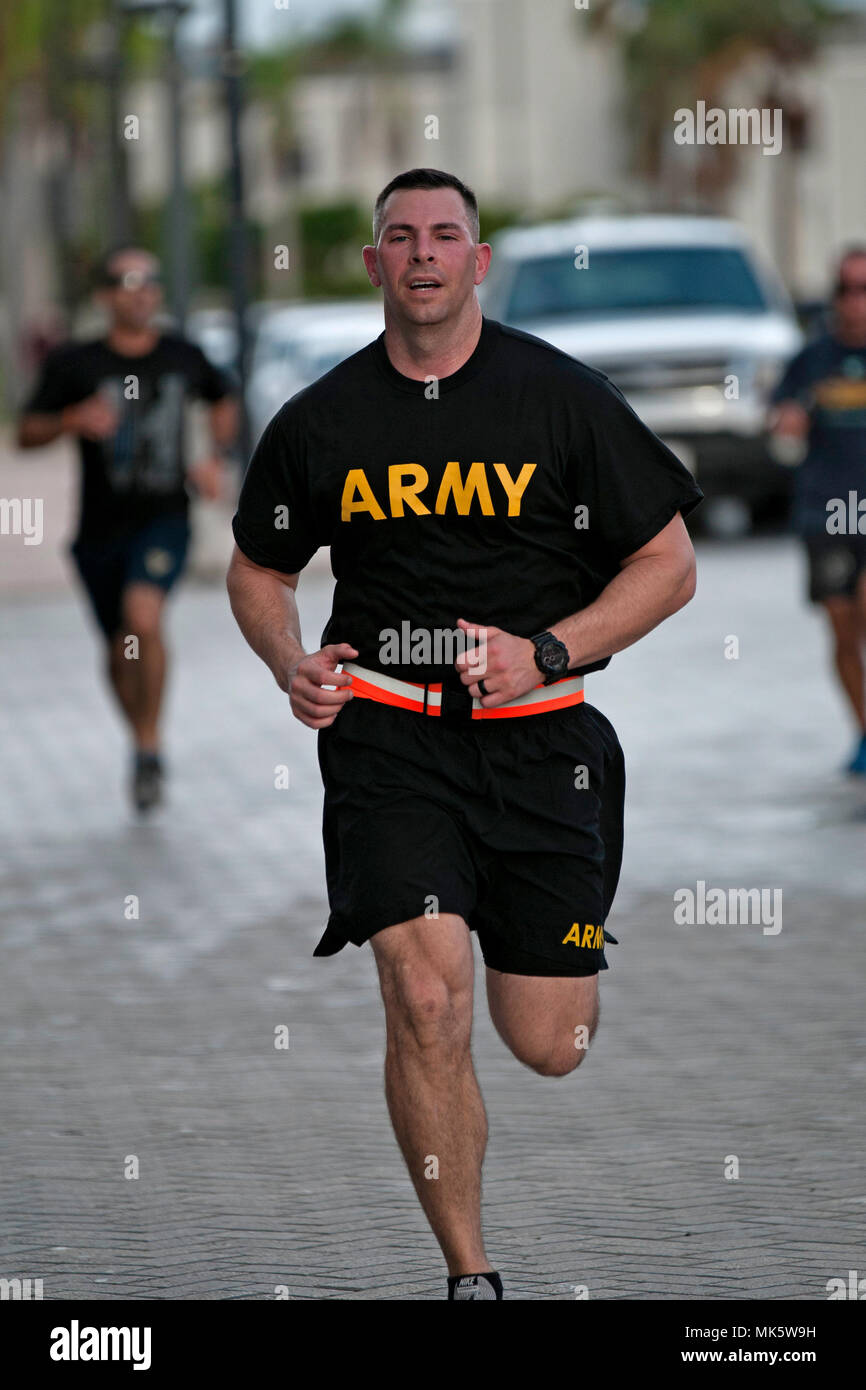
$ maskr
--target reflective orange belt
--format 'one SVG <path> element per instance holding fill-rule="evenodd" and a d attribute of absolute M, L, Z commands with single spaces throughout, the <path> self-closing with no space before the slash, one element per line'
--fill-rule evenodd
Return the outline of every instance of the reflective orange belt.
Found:
<path fill-rule="evenodd" d="M 443 687 L 441 683 L 419 683 L 402 681 L 377 671 L 367 669 L 346 661 L 341 668 L 352 676 L 352 689 L 355 696 L 433 716 L 441 716 L 443 703 Z M 478 698 L 471 697 L 471 719 L 509 718 L 546 712 L 578 704 L 584 700 L 584 681 L 582 676 L 564 678 L 549 685 L 540 684 L 530 691 L 497 707 L 484 708 Z M 454 692 L 445 689 L 446 704 Z M 467 693 L 465 711 L 469 714 L 469 698 Z M 460 699 L 462 692 L 456 692 L 456 698 Z"/>

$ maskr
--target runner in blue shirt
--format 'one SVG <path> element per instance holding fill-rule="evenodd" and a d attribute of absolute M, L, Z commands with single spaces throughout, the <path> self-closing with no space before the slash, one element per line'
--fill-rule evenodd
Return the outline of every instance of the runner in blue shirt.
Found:
<path fill-rule="evenodd" d="M 808 560 L 810 602 L 823 604 L 833 632 L 835 668 L 858 725 L 858 740 L 847 771 L 866 776 L 866 683 L 864 679 L 864 643 L 866 639 L 866 246 L 846 250 L 840 261 L 833 296 L 833 316 L 831 330 L 807 344 L 791 362 L 773 396 L 776 408 L 770 424 L 779 448 L 801 458 L 795 481 L 794 527 L 805 542 Z"/>

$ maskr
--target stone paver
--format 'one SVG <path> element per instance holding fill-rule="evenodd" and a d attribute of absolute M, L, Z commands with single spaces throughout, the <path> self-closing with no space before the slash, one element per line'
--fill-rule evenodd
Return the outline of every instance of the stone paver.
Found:
<path fill-rule="evenodd" d="M 4 764 L 0 828 L 4 936 L 0 1097 L 4 1119 L 0 1275 L 42 1276 L 46 1298 L 268 1299 L 283 1284 L 294 1298 L 440 1299 L 445 1267 L 418 1207 L 389 1126 L 381 1083 L 384 1023 L 369 949 L 312 960 L 326 910 L 319 828 L 321 796 L 313 735 L 291 719 L 286 701 L 236 631 L 222 590 L 188 583 L 172 611 L 173 668 L 167 748 L 172 772 L 170 804 L 151 825 L 137 826 L 125 805 L 125 738 L 97 678 L 97 646 L 80 598 L 62 590 L 6 597 L 0 619 L 3 659 L 0 735 Z M 598 1036 L 585 1065 L 567 1079 L 541 1079 L 514 1061 L 494 1033 L 479 992 L 474 1052 L 492 1126 L 484 1181 L 488 1246 L 512 1297 L 567 1300 L 582 1283 L 596 1299 L 824 1299 L 828 1277 L 866 1268 L 864 1144 L 864 837 L 866 792 L 835 774 L 849 742 L 844 713 L 824 668 L 824 632 L 802 602 L 799 554 L 789 541 L 701 547 L 700 594 L 688 608 L 589 682 L 589 698 L 613 718 L 626 751 L 630 782 L 626 854 Z M 672 893 L 701 879 L 710 886 L 783 889 L 783 929 L 774 937 L 756 926 L 676 926 Z M 317 640 L 327 610 L 330 583 L 320 568 L 302 580 L 300 597 L 308 646 Z M 724 1180 L 725 1156 L 739 1156 L 740 1180 Z M 289 766 L 289 790 L 274 789 L 274 768 Z M 139 896 L 139 920 L 124 918 L 125 899 Z M 289 1027 L 289 1050 L 273 1047 L 278 1025 Z M 128 1154 L 139 1158 L 139 1179 L 123 1178 Z M 739 637 L 739 660 L 723 657 L 728 636 Z"/>

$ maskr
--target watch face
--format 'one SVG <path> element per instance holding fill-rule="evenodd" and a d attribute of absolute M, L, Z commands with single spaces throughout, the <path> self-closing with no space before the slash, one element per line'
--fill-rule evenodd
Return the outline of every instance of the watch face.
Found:
<path fill-rule="evenodd" d="M 540 660 L 545 670 L 554 673 L 558 673 L 567 669 L 567 652 L 563 650 L 562 646 L 555 642 L 547 642 L 540 649 Z"/>

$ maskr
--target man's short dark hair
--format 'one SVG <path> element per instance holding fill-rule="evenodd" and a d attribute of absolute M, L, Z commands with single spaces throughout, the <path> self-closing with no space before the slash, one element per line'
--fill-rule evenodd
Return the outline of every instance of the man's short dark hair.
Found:
<path fill-rule="evenodd" d="M 441 170 L 429 168 L 415 168 L 398 175 L 389 182 L 377 197 L 374 208 L 373 223 L 373 242 L 377 245 L 382 224 L 384 205 L 392 192 L 405 189 L 436 189 L 446 187 L 454 188 L 463 199 L 474 240 L 477 244 L 480 234 L 478 204 L 474 192 L 456 176 Z"/>
<path fill-rule="evenodd" d="M 146 248 L 133 242 L 122 242 L 112 246 L 102 253 L 96 262 L 93 271 L 93 282 L 96 287 L 105 287 L 113 284 L 111 268 L 112 263 L 120 254 L 133 253 L 149 256 L 158 268 L 160 264 L 158 257 Z"/>

